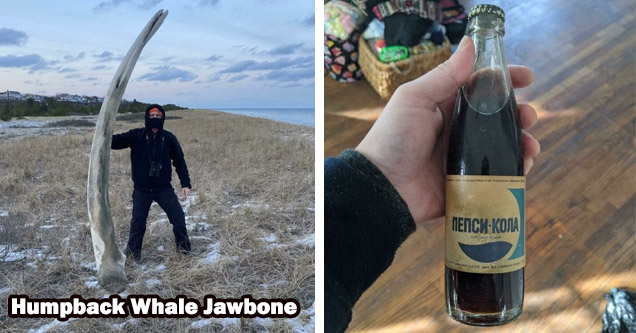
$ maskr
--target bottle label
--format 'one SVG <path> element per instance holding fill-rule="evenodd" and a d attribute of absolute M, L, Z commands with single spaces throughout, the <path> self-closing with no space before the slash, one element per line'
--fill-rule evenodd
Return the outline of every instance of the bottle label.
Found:
<path fill-rule="evenodd" d="M 448 175 L 446 183 L 446 266 L 452 269 L 465 272 L 490 274 L 517 271 L 525 266 L 525 223 L 524 219 L 525 203 L 525 177 L 517 176 L 468 176 Z"/>

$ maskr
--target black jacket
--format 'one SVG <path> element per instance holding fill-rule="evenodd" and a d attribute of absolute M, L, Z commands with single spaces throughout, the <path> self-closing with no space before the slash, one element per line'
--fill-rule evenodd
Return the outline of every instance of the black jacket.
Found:
<path fill-rule="evenodd" d="M 407 237 L 415 231 L 415 224 L 406 204 L 379 169 L 358 152 L 353 150 L 346 150 L 337 158 L 329 158 L 325 160 L 324 194 L 325 202 L 325 332 L 343 332 L 351 320 L 352 308 L 365 290 L 389 267 L 398 248 Z"/>
<path fill-rule="evenodd" d="M 132 168 L 132 179 L 134 183 L 134 188 L 140 190 L 148 192 L 154 192 L 160 189 L 171 187 L 172 172 L 171 161 L 175 168 L 180 180 L 181 186 L 191 188 L 190 179 L 182 149 L 176 137 L 170 132 L 162 129 L 155 135 L 150 129 L 144 128 L 137 128 L 129 131 L 125 133 L 113 135 L 111 149 L 117 149 L 132 148 L 130 153 Z M 151 160 L 156 161 L 161 163 L 161 169 L 158 177 L 150 177 Z"/>

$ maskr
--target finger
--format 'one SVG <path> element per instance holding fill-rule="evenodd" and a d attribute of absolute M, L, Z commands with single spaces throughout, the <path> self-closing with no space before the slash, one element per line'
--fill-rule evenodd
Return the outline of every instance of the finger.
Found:
<path fill-rule="evenodd" d="M 528 158 L 524 158 L 524 174 L 527 175 L 532 167 L 533 165 L 533 158 L 527 157 Z"/>
<path fill-rule="evenodd" d="M 531 105 L 527 104 L 517 104 L 520 117 L 521 123 L 523 129 L 527 129 L 531 127 L 536 123 L 537 119 L 537 114 L 533 107 Z"/>
<path fill-rule="evenodd" d="M 514 88 L 521 88 L 525 87 L 529 85 L 533 82 L 534 78 L 533 71 L 529 68 L 524 66 L 514 65 L 509 65 L 508 67 L 510 75 Z"/>
<path fill-rule="evenodd" d="M 539 155 L 541 150 L 540 143 L 530 134 L 524 131 L 523 134 L 523 141 L 525 152 L 524 156 L 527 157 L 535 157 Z"/>
<path fill-rule="evenodd" d="M 437 106 L 441 103 L 447 100 L 455 94 L 462 84 L 467 81 L 472 72 L 474 60 L 474 45 L 469 37 L 464 36 L 461 41 L 455 53 L 446 61 L 424 75 L 416 79 L 401 86 L 401 93 L 407 94 L 409 99 L 425 103 L 426 108 L 431 111 L 435 111 Z"/>

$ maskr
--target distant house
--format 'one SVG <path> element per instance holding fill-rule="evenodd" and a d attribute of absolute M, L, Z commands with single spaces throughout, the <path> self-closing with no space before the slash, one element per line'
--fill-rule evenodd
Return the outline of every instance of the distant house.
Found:
<path fill-rule="evenodd" d="M 7 90 L 6 92 L 2 93 L 2 95 L 1 99 L 6 100 L 22 100 L 22 96 L 20 92 L 16 91 L 11 91 Z"/>
<path fill-rule="evenodd" d="M 103 102 L 103 98 L 95 96 L 84 96 L 86 104 L 87 103 L 101 103 Z"/>
<path fill-rule="evenodd" d="M 32 99 L 37 102 L 42 102 L 43 100 L 44 102 L 45 96 L 33 94 L 24 94 L 23 96 L 23 100 L 25 100 Z"/>

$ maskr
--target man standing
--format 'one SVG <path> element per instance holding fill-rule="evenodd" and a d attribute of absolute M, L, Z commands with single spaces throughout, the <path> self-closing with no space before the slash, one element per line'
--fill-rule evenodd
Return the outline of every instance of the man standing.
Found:
<path fill-rule="evenodd" d="M 181 193 L 184 199 L 189 195 L 191 186 L 183 151 L 176 137 L 170 132 L 163 129 L 165 118 L 165 112 L 160 105 L 152 104 L 145 111 L 145 128 L 133 129 L 125 133 L 113 135 L 111 149 L 118 149 L 131 148 L 131 159 L 132 179 L 134 184 L 132 216 L 128 243 L 125 252 L 127 257 L 131 257 L 136 261 L 140 260 L 143 239 L 146 227 L 146 222 L 150 207 L 153 201 L 157 202 L 161 208 L 165 211 L 173 229 L 177 250 L 185 254 L 190 253 L 191 247 L 185 223 L 185 216 L 171 183 L 172 172 L 171 159 L 179 177 L 182 189 Z"/>

